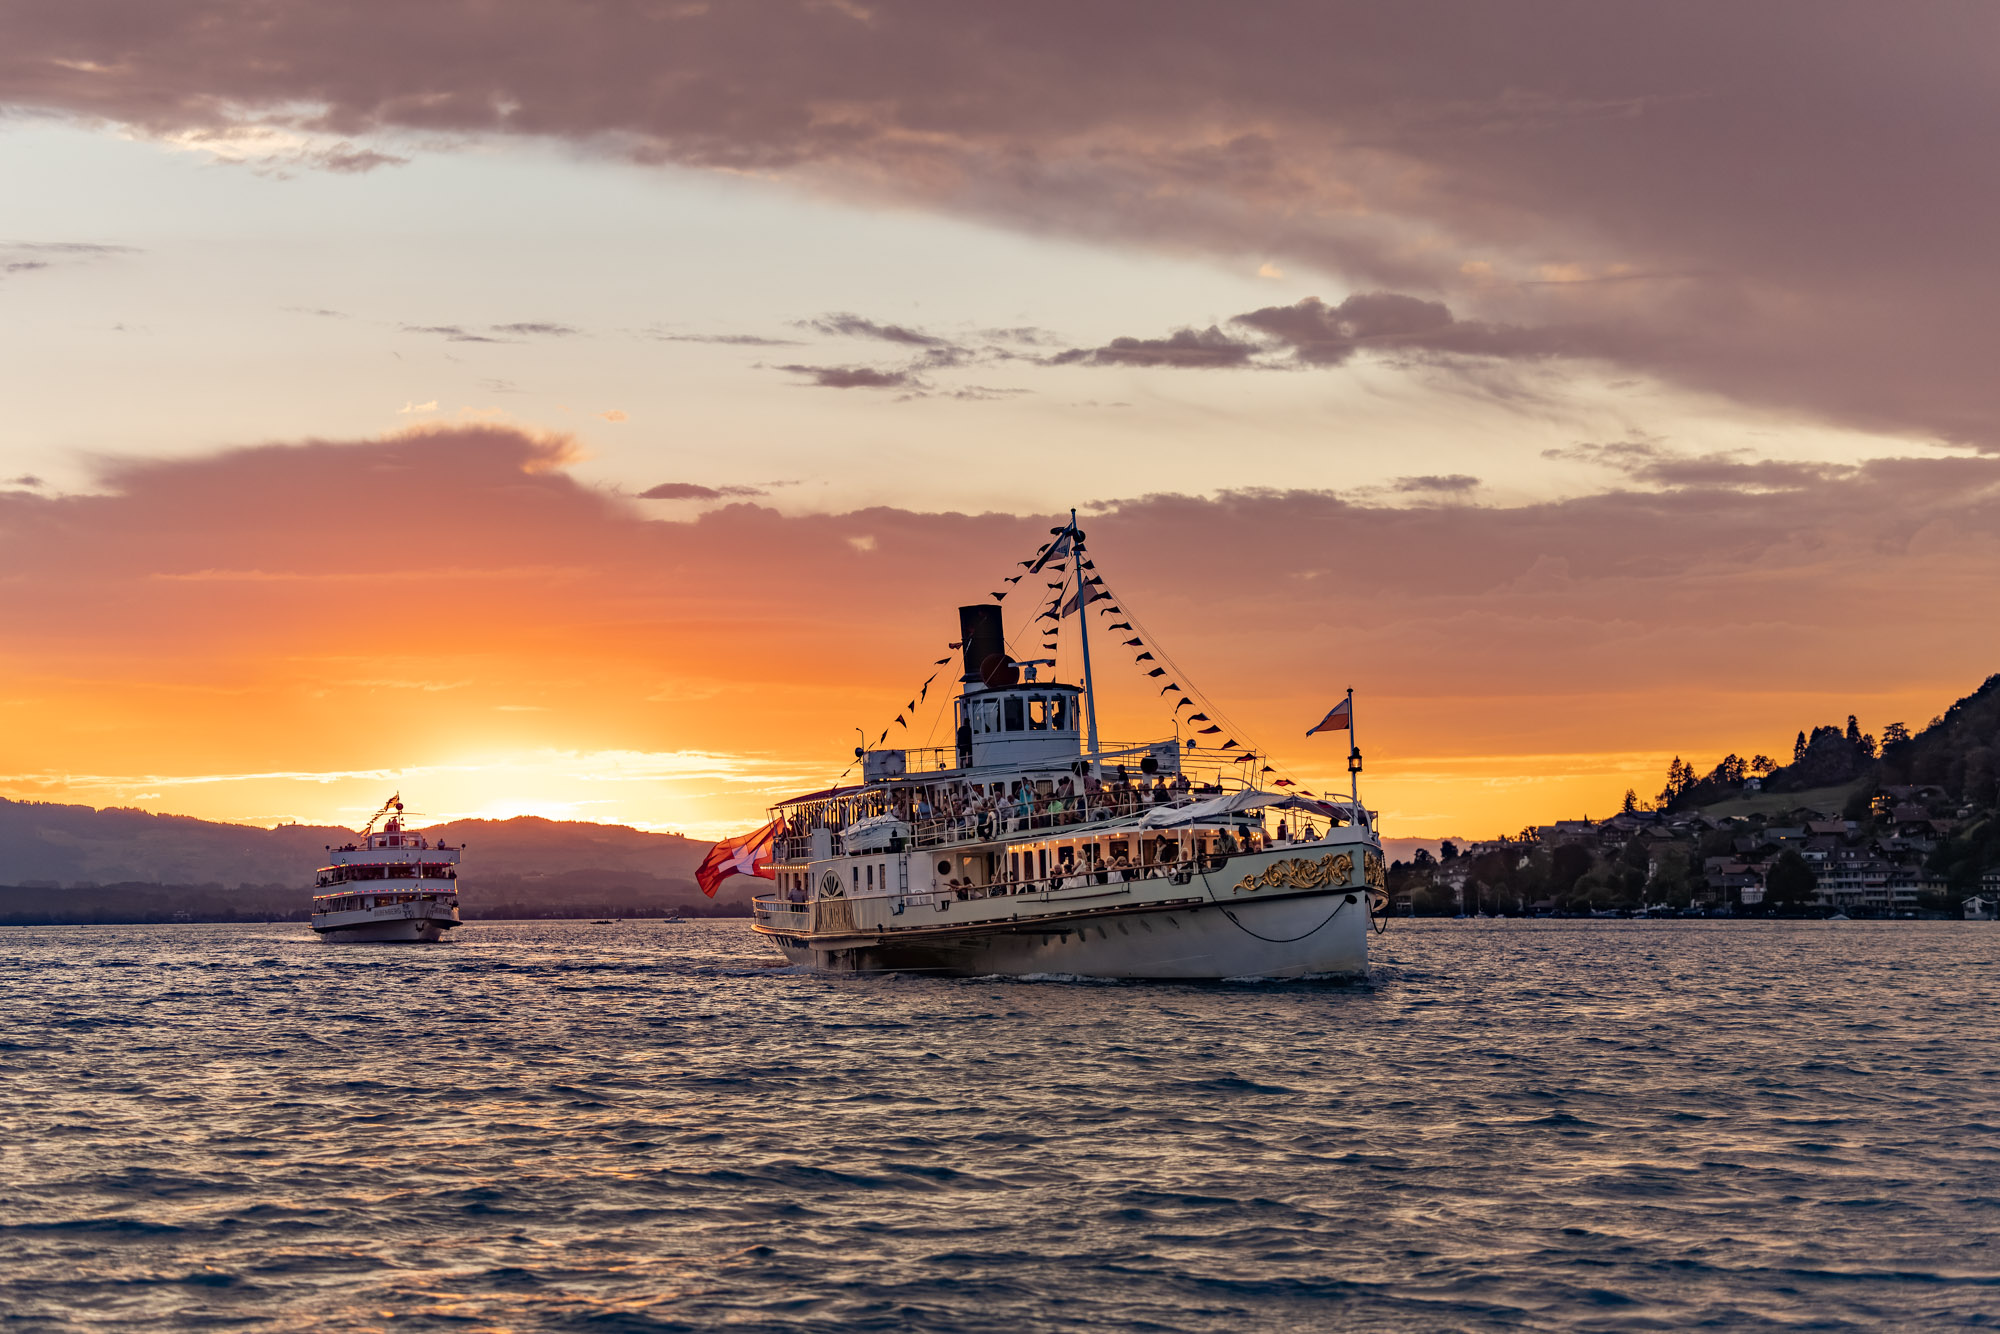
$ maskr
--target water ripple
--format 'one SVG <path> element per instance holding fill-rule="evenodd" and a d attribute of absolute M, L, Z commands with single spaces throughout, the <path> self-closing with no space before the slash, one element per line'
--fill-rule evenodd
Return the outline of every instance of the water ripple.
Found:
<path fill-rule="evenodd" d="M 1369 1330 L 1920 1329 L 2000 1325 L 2000 1155 L 1995 1149 L 2000 931 L 1972 924 L 1399 923 L 1379 943 L 1371 986 L 1243 982 L 1201 987 L 1038 979 L 822 978 L 782 964 L 733 923 L 477 923 L 445 947 L 328 949 L 290 926 L 0 929 L 0 1319 L 10 1329 L 782 1329 L 1231 1331 L 1300 1326 Z"/>

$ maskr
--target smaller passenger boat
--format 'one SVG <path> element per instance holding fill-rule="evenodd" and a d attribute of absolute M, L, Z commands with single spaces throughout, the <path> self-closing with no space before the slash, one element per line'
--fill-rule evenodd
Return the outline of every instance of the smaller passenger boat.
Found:
<path fill-rule="evenodd" d="M 463 849 L 436 843 L 405 827 L 399 793 L 376 812 L 355 843 L 328 849 L 328 864 L 319 869 L 310 925 L 323 941 L 334 943 L 433 943 L 461 924 L 458 908 L 457 866 Z"/>

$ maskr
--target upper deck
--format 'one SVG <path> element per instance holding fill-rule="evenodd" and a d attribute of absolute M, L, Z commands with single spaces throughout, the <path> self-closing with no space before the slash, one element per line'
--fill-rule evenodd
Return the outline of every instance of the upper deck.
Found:
<path fill-rule="evenodd" d="M 321 886 L 359 879 L 406 878 L 455 879 L 462 849 L 441 843 L 434 844 L 422 834 L 404 828 L 400 819 L 391 818 L 380 832 L 367 832 L 359 842 L 327 849 L 328 863 L 318 871 Z"/>

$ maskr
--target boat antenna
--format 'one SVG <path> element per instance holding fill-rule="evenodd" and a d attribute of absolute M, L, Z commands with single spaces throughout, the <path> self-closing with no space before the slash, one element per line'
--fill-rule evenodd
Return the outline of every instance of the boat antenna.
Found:
<path fill-rule="evenodd" d="M 1085 693 L 1085 711 L 1089 759 L 1092 774 L 1100 774 L 1099 743 L 1088 629 L 1091 589 L 1087 582 L 1082 553 L 1084 536 L 1077 528 L 1076 511 L 1072 507 L 1069 527 L 1072 549 L 1078 555 L 1073 564 L 1078 586 L 1078 606 L 1080 641 Z"/>

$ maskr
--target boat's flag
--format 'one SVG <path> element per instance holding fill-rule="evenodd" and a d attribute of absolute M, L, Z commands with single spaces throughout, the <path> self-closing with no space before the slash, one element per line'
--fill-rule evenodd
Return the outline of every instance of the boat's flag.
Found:
<path fill-rule="evenodd" d="M 1135 663 L 1144 661 L 1155 660 L 1155 655 L 1149 651 L 1137 655 L 1135 659 Z"/>
<path fill-rule="evenodd" d="M 1343 699 L 1320 722 L 1305 734 L 1309 736 L 1322 731 L 1343 730 L 1351 730 L 1352 726 L 1351 699 Z"/>
<path fill-rule="evenodd" d="M 1200 729 L 1201 734 L 1219 734 L 1223 730 L 1218 726 L 1213 725 Z"/>
<path fill-rule="evenodd" d="M 1074 614 L 1090 602 L 1101 600 L 1109 596 L 1093 586 L 1086 585 L 1072 594 L 1062 607 L 1060 614 L 1064 617 Z"/>
<path fill-rule="evenodd" d="M 1123 646 L 1132 647 L 1143 647 L 1143 639 L 1135 637 L 1123 642 Z"/>
<path fill-rule="evenodd" d="M 713 898 L 723 880 L 733 875 L 753 875 L 768 879 L 776 879 L 772 868 L 776 837 L 783 820 L 774 820 L 765 826 L 751 833 L 717 842 L 696 869 L 695 876 L 704 894 Z"/>

